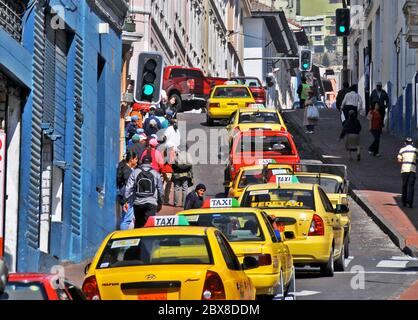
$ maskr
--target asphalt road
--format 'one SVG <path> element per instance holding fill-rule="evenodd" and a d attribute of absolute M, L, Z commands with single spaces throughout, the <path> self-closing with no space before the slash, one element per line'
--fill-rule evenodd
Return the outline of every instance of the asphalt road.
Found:
<path fill-rule="evenodd" d="M 346 263 L 346 271 L 335 273 L 334 278 L 320 277 L 318 269 L 312 268 L 297 269 L 296 278 L 296 300 L 379 300 L 394 299 L 418 279 L 418 260 L 405 255 L 352 199 L 350 205 L 352 212 L 352 227 L 350 249 L 350 256 Z M 219 156 L 219 144 L 222 138 L 214 138 L 222 133 L 217 130 L 222 130 L 224 126 L 205 127 L 205 114 L 191 113 L 185 113 L 178 116 L 179 121 L 183 121 L 183 139 L 186 139 L 189 147 L 199 151 L 192 155 L 203 159 L 212 160 L 194 166 L 195 183 L 205 183 L 207 187 L 207 196 L 222 196 L 223 191 L 224 165 L 220 161 L 226 157 L 225 152 Z M 309 150 L 296 140 L 295 142 L 301 155 L 302 159 L 313 159 Z"/>

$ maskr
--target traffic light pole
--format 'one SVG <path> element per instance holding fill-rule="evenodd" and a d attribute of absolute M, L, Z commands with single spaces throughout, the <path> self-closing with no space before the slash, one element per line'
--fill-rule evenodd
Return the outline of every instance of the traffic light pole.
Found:
<path fill-rule="evenodd" d="M 343 83 L 345 82 L 349 82 L 348 75 L 348 37 L 344 36 L 343 39 L 343 72 L 342 77 Z M 347 8 L 347 2 L 346 0 L 342 0 L 342 2 L 343 8 Z"/>

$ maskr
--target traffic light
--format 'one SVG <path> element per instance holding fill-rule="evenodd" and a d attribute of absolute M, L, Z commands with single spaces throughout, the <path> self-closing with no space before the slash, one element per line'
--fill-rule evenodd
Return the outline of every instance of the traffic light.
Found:
<path fill-rule="evenodd" d="M 137 78 L 135 82 L 135 101 L 139 103 L 150 103 L 159 104 L 161 97 L 162 86 L 163 66 L 163 58 L 160 53 L 152 52 L 143 52 L 139 54 L 138 61 L 138 65 Z"/>
<path fill-rule="evenodd" d="M 311 50 L 309 50 L 303 49 L 302 51 L 301 49 L 299 65 L 300 71 L 310 71 L 312 67 L 312 54 Z"/>
<path fill-rule="evenodd" d="M 339 36 L 349 36 L 350 32 L 350 9 L 346 8 L 340 8 L 336 9 L 336 35 Z"/>

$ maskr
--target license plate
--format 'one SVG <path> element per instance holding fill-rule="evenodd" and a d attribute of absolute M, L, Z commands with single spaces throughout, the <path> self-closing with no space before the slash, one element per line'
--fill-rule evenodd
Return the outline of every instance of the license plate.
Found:
<path fill-rule="evenodd" d="M 258 159 L 258 164 L 263 165 L 273 163 L 273 159 L 260 159 L 259 161 Z"/>
<path fill-rule="evenodd" d="M 147 292 L 141 291 L 139 291 L 137 296 L 138 300 L 167 300 L 167 293 L 165 290 L 164 292 L 158 291 L 148 291 L 147 289 Z"/>

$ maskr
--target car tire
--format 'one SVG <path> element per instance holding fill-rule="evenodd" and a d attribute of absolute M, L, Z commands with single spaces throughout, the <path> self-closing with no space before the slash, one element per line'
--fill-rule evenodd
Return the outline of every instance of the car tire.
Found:
<path fill-rule="evenodd" d="M 292 276 L 286 288 L 285 289 L 285 297 L 292 297 L 295 301 L 295 269 L 296 268 L 292 267 Z"/>
<path fill-rule="evenodd" d="M 349 257 L 349 241 L 350 243 L 349 237 L 347 234 L 344 239 L 344 249 L 345 259 L 348 259 Z"/>
<path fill-rule="evenodd" d="M 206 122 L 207 126 L 213 126 L 214 122 L 214 121 L 213 119 L 209 117 L 208 113 L 206 117 Z"/>
<path fill-rule="evenodd" d="M 328 263 L 321 264 L 320 267 L 320 271 L 323 276 L 328 277 L 333 277 L 334 273 L 334 262 L 333 257 L 334 249 L 332 246 L 329 258 L 327 262 Z"/>
<path fill-rule="evenodd" d="M 176 108 L 176 110 L 179 114 L 179 112 L 183 112 L 184 110 L 184 105 L 183 105 L 184 103 L 179 95 L 175 93 L 174 93 L 172 94 L 171 94 L 168 100 L 169 102 L 172 97 L 176 98 L 176 101 L 178 101 Z"/>
<path fill-rule="evenodd" d="M 341 252 L 339 257 L 334 263 L 334 265 L 335 271 L 339 271 L 341 272 L 345 270 L 345 246 L 343 245 L 341 249 Z"/>

